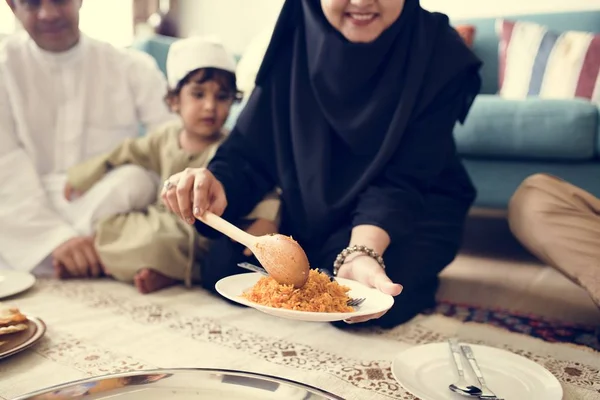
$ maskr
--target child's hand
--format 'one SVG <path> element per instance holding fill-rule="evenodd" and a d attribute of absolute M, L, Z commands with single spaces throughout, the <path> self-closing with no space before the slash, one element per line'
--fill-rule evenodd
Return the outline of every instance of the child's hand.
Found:
<path fill-rule="evenodd" d="M 261 236 L 273 233 L 278 233 L 278 228 L 276 224 L 272 221 L 264 219 L 256 219 L 246 230 L 246 232 L 255 236 Z M 246 248 L 243 253 L 247 256 L 253 255 L 250 249 Z"/>
<path fill-rule="evenodd" d="M 71 201 L 78 197 L 80 197 L 83 193 L 74 189 L 71 185 L 71 184 L 67 182 L 64 189 L 64 196 L 67 201 Z"/>

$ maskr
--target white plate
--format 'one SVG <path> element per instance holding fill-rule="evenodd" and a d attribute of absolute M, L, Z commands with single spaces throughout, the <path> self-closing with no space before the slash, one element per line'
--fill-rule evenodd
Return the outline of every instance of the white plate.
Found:
<path fill-rule="evenodd" d="M 232 301 L 251 307 L 268 314 L 283 318 L 305 321 L 318 322 L 328 322 L 345 320 L 349 318 L 374 314 L 389 310 L 392 306 L 394 302 L 394 298 L 375 289 L 367 287 L 360 283 L 355 281 L 341 278 L 336 278 L 339 284 L 350 287 L 349 296 L 353 298 L 363 298 L 367 299 L 359 306 L 355 308 L 355 312 L 341 313 L 309 312 L 283 309 L 265 306 L 252 302 L 242 297 L 242 293 L 252 288 L 263 275 L 256 273 L 247 273 L 230 276 L 222 279 L 216 283 L 215 287 L 218 293 Z"/>
<path fill-rule="evenodd" d="M 507 400 L 561 400 L 563 393 L 560 383 L 550 372 L 538 364 L 528 359 L 510 352 L 496 348 L 478 345 L 470 345 L 488 386 L 498 397 Z M 467 398 L 450 391 L 447 386 L 457 381 L 458 377 L 448 343 L 434 343 L 412 347 L 395 356 L 391 370 L 395 378 L 407 391 L 423 400 L 458 400 Z M 479 387 L 479 384 L 464 356 L 462 356 L 463 365 L 468 383 Z"/>
<path fill-rule="evenodd" d="M 36 280 L 34 276 L 27 272 L 8 270 L 4 270 L 0 269 L 0 299 L 18 294 L 30 288 L 34 285 Z"/>

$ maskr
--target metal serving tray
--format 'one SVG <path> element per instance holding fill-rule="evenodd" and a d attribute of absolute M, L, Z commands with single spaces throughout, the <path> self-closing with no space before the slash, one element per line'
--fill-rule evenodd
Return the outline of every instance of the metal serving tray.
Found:
<path fill-rule="evenodd" d="M 72 382 L 41 390 L 18 397 L 13 400 L 53 400 L 74 399 L 149 400 L 169 399 L 184 400 L 212 399 L 251 400 L 255 399 L 266 400 L 284 399 L 289 400 L 343 400 L 342 398 L 320 389 L 286 379 L 244 371 L 198 368 L 200 369 L 165 369 L 133 372 L 96 377 Z"/>

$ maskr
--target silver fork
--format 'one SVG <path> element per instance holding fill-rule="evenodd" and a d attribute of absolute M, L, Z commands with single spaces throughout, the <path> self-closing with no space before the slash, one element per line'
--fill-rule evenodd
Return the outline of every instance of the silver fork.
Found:
<path fill-rule="evenodd" d="M 268 276 L 267 271 L 263 268 L 247 262 L 243 262 L 236 264 L 240 267 L 254 272 L 257 272 L 263 275 Z M 347 305 L 351 307 L 357 307 L 361 305 L 367 298 L 352 298 L 347 301 Z M 326 269 L 319 269 L 319 271 L 328 275 L 331 281 L 335 281 L 333 275 Z"/>
<path fill-rule="evenodd" d="M 352 298 L 354 299 L 350 299 L 347 303 L 348 306 L 355 307 L 359 306 L 367 299 L 363 298 Z"/>
<path fill-rule="evenodd" d="M 244 262 L 236 264 L 240 267 L 254 272 L 255 272 L 259 273 L 265 276 L 269 276 L 268 275 L 267 271 L 263 268 L 250 263 Z"/>
<path fill-rule="evenodd" d="M 449 389 L 454 392 L 467 397 L 478 397 L 482 393 L 481 389 L 475 386 L 468 383 L 465 376 L 459 344 L 457 338 L 452 338 L 448 340 L 448 342 L 452 354 L 452 358 L 454 362 L 458 376 L 458 380 L 456 382 L 449 384 Z"/>
<path fill-rule="evenodd" d="M 474 356 L 474 354 L 470 346 L 466 345 L 460 345 L 461 349 L 463 353 L 467 359 L 477 378 L 480 384 L 481 392 L 479 396 L 480 399 L 493 400 L 504 400 L 497 397 L 487 386 L 485 380 L 477 362 Z"/>

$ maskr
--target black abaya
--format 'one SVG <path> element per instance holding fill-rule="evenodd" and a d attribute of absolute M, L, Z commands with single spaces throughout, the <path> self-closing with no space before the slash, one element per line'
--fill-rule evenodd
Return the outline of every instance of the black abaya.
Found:
<path fill-rule="evenodd" d="M 267 192 L 276 186 L 282 189 L 282 233 L 292 235 L 305 249 L 313 267 L 330 267 L 336 254 L 348 245 L 350 230 L 355 225 L 376 225 L 389 233 L 392 242 L 384 255 L 388 276 L 405 287 L 393 308 L 379 323 L 390 326 L 404 321 L 432 304 L 438 274 L 454 257 L 459 246 L 464 218 L 475 196 L 475 191 L 457 155 L 452 133 L 455 122 L 463 122 L 480 85 L 479 62 L 449 25 L 447 17 L 422 10 L 417 0 L 407 0 L 401 17 L 373 43 L 349 43 L 326 22 L 317 0 L 286 0 L 256 82 L 256 87 L 229 137 L 217 152 L 209 168 L 224 186 L 228 202 L 224 217 L 234 221 L 247 214 Z"/>

